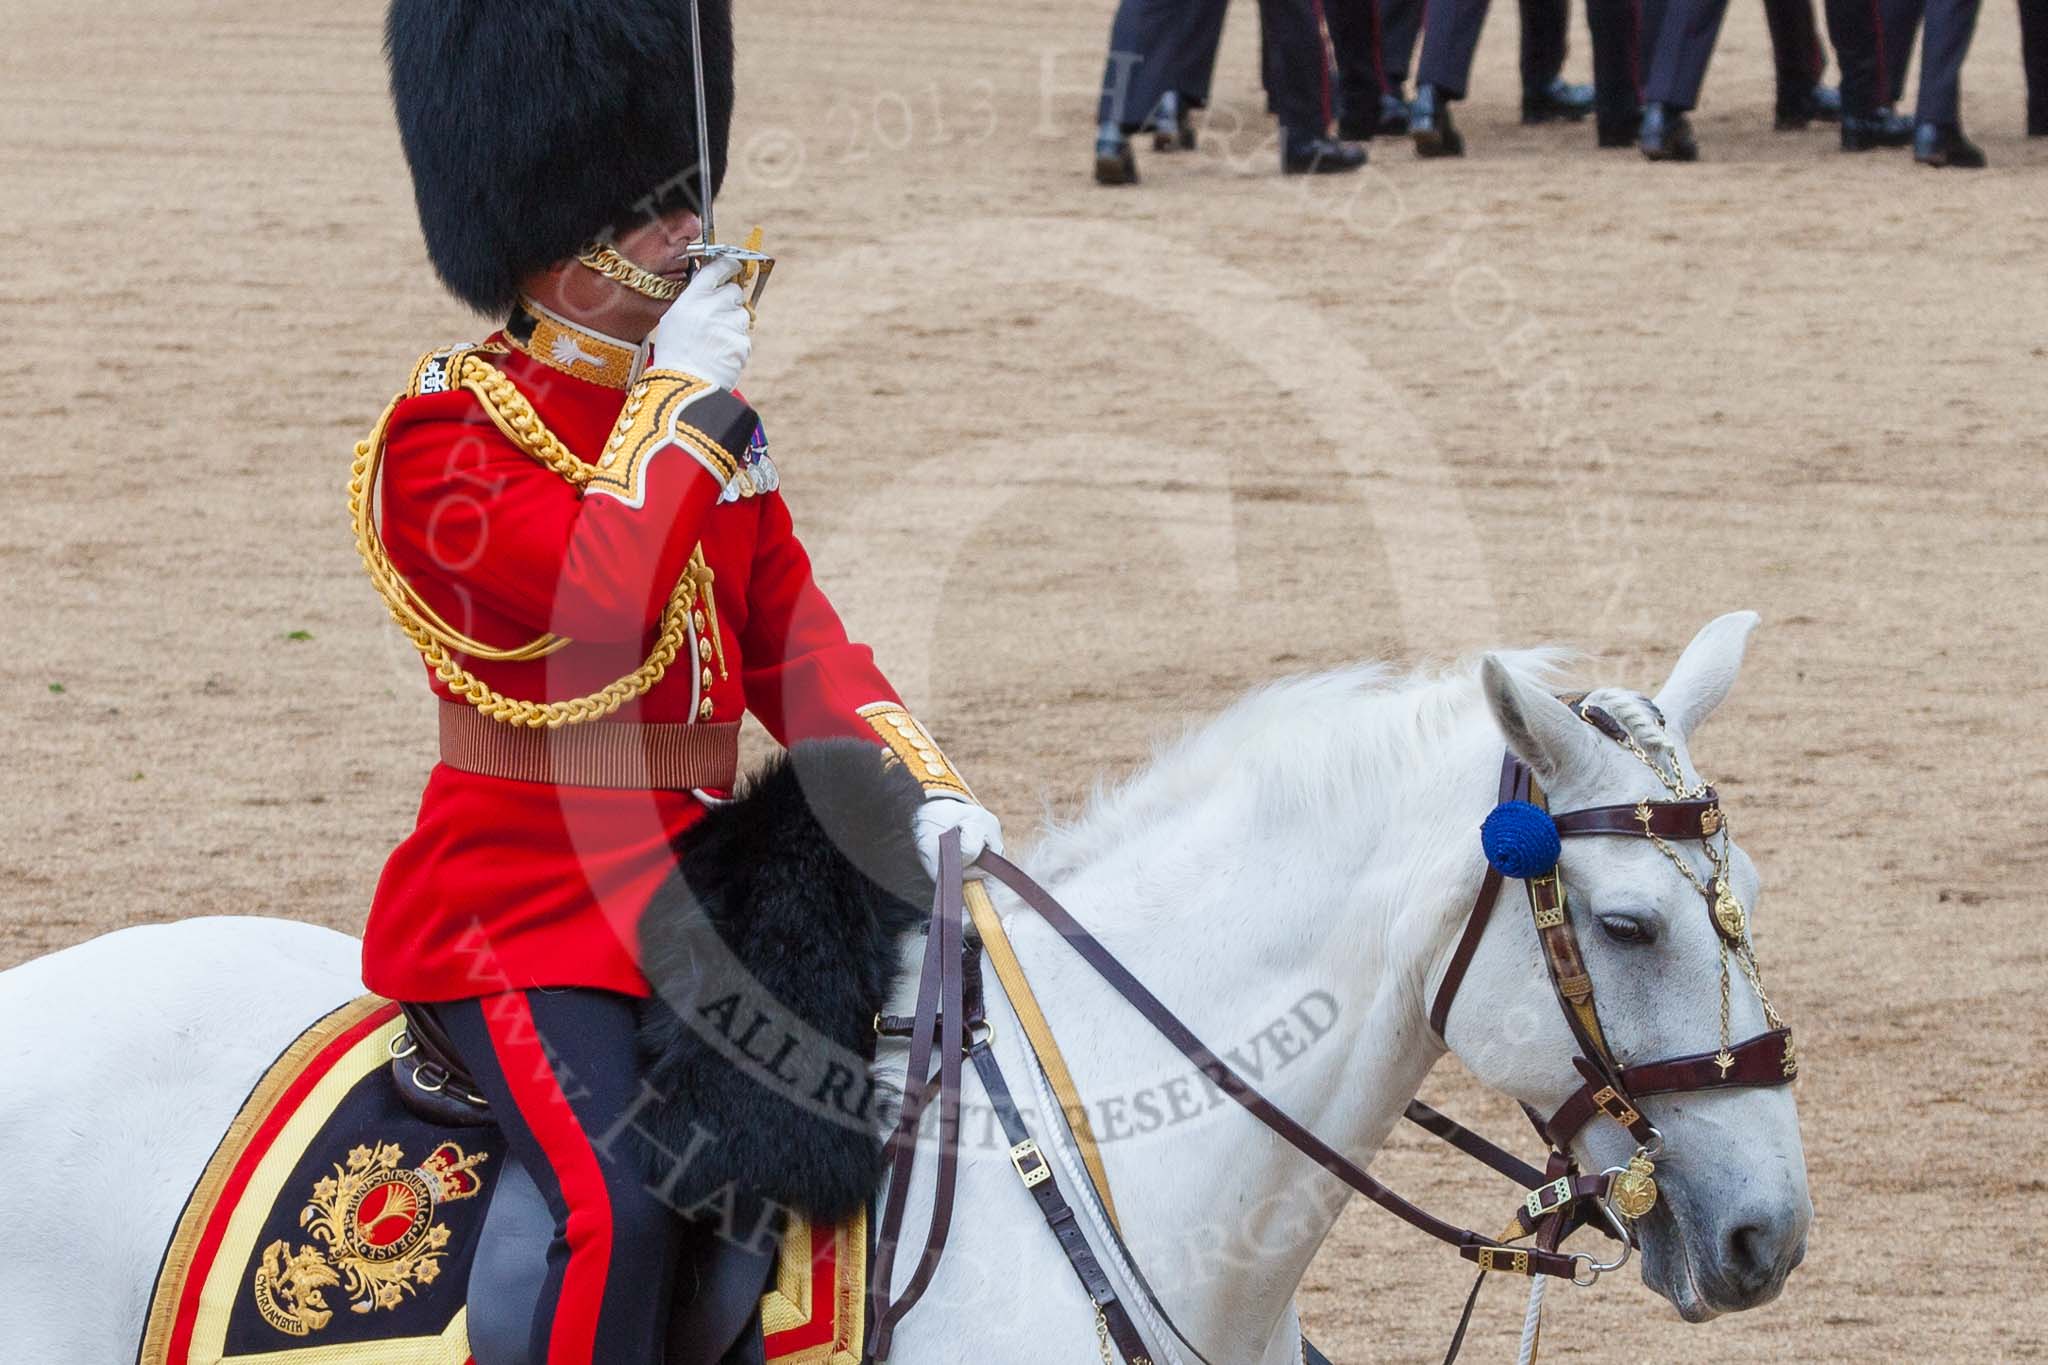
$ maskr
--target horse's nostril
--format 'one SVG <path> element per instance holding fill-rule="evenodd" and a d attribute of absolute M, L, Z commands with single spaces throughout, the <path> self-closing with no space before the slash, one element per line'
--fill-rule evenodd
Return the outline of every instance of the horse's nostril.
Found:
<path fill-rule="evenodd" d="M 1728 1237 L 1727 1265 L 1731 1275 L 1749 1289 L 1758 1287 L 1769 1279 L 1776 1261 L 1776 1250 L 1767 1229 L 1757 1224 L 1746 1224 L 1731 1231 Z"/>

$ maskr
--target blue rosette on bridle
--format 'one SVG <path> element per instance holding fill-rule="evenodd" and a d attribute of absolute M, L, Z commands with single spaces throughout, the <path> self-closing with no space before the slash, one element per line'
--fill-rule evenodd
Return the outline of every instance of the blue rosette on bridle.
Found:
<path fill-rule="evenodd" d="M 1527 801 L 1509 801 L 1498 804 L 1483 822 L 1481 832 L 1482 845 L 1489 865 L 1505 877 L 1524 880 L 1545 876 L 1554 870 L 1561 856 L 1561 838 L 1554 820 L 1546 810 Z"/>

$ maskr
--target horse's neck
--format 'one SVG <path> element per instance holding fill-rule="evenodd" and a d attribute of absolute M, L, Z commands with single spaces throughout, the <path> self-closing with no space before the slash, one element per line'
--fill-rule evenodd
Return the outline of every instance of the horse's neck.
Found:
<path fill-rule="evenodd" d="M 1374 1154 L 1442 1050 L 1427 1028 L 1422 992 L 1459 898 L 1471 895 L 1479 870 L 1441 846 L 1445 829 L 1473 826 L 1486 796 L 1484 746 L 1461 746 L 1471 754 L 1433 772 L 1389 775 L 1376 789 L 1294 820 L 1232 808 L 1228 798 L 1200 801 L 1181 818 L 1062 876 L 1054 893 L 1201 1038 L 1283 1108 L 1362 1165 Z M 1349 1193 L 1210 1086 L 1028 911 L 1008 919 L 1025 967 L 1074 1072 L 1102 1147 L 1123 1228 L 1143 1271 L 1211 1359 L 1259 1359 Z"/>

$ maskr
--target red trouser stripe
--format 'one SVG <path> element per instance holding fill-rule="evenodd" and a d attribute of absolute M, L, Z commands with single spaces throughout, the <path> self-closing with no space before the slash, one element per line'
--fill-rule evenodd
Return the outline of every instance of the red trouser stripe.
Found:
<path fill-rule="evenodd" d="M 593 1365 L 594 1345 L 610 1268 L 613 1239 L 611 1206 L 596 1154 L 557 1079 L 540 1042 L 530 1006 L 522 992 L 508 992 L 485 999 L 481 1012 L 500 1069 L 522 1117 L 545 1154 L 568 1209 L 566 1236 L 568 1259 L 554 1311 L 547 1359 L 550 1365 Z"/>

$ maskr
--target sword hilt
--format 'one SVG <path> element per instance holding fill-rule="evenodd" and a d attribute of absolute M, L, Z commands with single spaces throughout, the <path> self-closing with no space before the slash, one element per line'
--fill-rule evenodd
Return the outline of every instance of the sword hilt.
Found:
<path fill-rule="evenodd" d="M 757 225 L 744 245 L 730 244 L 704 240 L 691 244 L 686 250 L 684 258 L 702 263 L 718 259 L 732 259 L 743 263 L 734 280 L 744 289 L 752 288 L 744 302 L 751 320 L 756 316 L 756 309 L 775 264 L 775 258 L 761 250 L 763 230 Z"/>

